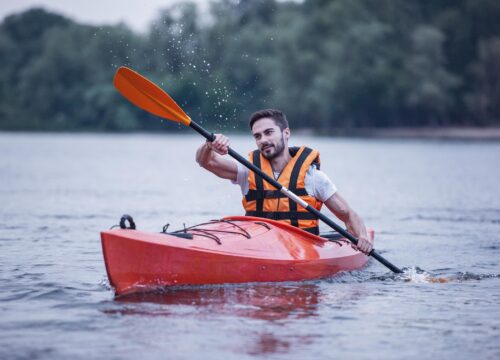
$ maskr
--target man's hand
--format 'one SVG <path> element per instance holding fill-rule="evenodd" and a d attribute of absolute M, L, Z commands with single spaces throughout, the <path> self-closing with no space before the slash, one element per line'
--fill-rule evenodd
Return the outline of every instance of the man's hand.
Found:
<path fill-rule="evenodd" d="M 356 246 L 360 251 L 366 254 L 367 254 L 372 250 L 373 246 L 372 240 L 368 238 L 365 233 L 365 235 L 357 236 L 358 242 L 358 243 Z"/>
<path fill-rule="evenodd" d="M 228 179 L 233 181 L 237 181 L 238 168 L 237 163 L 232 159 L 220 155 L 224 155 L 228 154 L 229 146 L 229 139 L 225 136 L 221 134 L 215 134 L 215 140 L 212 142 L 205 142 L 199 147 L 196 153 L 196 160 L 200 166 L 220 177 L 224 179 Z"/>
<path fill-rule="evenodd" d="M 230 145 L 230 143 L 229 139 L 225 136 L 221 134 L 214 134 L 216 139 L 212 142 L 207 141 L 207 146 L 211 149 L 217 153 L 221 155 L 225 155 L 228 153 L 228 149 Z"/>

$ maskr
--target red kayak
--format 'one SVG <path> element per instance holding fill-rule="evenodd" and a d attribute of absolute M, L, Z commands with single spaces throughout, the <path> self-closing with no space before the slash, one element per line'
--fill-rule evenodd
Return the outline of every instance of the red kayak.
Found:
<path fill-rule="evenodd" d="M 369 257 L 354 249 L 348 240 L 341 238 L 333 240 L 314 235 L 285 223 L 255 217 L 235 216 L 191 227 L 174 233 L 152 233 L 129 229 L 115 229 L 102 232 L 101 237 L 105 263 L 110 284 L 114 287 L 117 295 L 152 290 L 156 288 L 177 285 L 217 284 L 228 283 L 298 281 L 329 277 L 339 272 L 359 269 L 367 263 Z M 369 236 L 373 239 L 374 231 L 369 229 Z"/>

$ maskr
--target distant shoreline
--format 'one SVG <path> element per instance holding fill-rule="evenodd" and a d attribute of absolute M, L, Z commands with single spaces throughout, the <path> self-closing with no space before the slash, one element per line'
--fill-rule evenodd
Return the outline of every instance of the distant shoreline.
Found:
<path fill-rule="evenodd" d="M 350 137 L 379 138 L 404 139 L 445 139 L 468 140 L 500 140 L 500 127 L 425 127 L 421 128 L 405 127 L 400 127 L 396 128 L 373 128 L 341 129 L 330 131 L 329 135 L 333 136 Z M 302 133 L 314 133 L 306 130 Z"/>
<path fill-rule="evenodd" d="M 291 129 L 294 135 L 330 137 L 361 138 L 412 139 L 426 139 L 475 140 L 491 140 L 500 141 L 500 126 L 496 127 L 439 127 L 409 128 L 405 127 L 401 128 L 364 128 L 342 129 L 334 129 L 318 132 L 311 128 L 307 129 Z M 142 130 L 138 131 L 48 131 L 38 130 L 6 130 L 0 129 L 0 134 L 87 134 L 109 134 L 118 135 L 147 134 L 166 135 L 171 134 L 180 135 L 192 133 L 177 130 L 171 131 L 157 131 L 159 130 L 146 131 Z M 224 132 L 227 134 L 247 134 L 247 131 L 238 131 Z"/>

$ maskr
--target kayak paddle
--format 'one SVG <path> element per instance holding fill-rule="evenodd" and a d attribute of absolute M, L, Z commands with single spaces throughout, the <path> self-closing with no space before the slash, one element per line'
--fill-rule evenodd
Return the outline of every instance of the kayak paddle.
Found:
<path fill-rule="evenodd" d="M 146 111 L 162 118 L 174 121 L 190 127 L 199 133 L 209 141 L 215 141 L 215 136 L 193 121 L 175 102 L 167 93 L 158 86 L 146 78 L 134 71 L 126 67 L 120 67 L 116 73 L 113 82 L 118 91 L 127 99 L 135 105 Z M 287 197 L 304 208 L 308 211 L 316 216 L 336 231 L 356 245 L 358 241 L 358 239 L 326 216 L 276 181 L 229 147 L 228 154 L 240 163 L 248 168 L 281 192 Z M 403 271 L 391 263 L 372 249 L 368 255 L 370 255 L 395 273 L 402 273 Z"/>

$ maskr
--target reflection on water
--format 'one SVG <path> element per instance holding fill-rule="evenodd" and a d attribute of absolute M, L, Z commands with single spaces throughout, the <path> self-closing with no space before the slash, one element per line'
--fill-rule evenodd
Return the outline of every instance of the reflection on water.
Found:
<path fill-rule="evenodd" d="M 324 287 L 324 281 L 308 282 L 233 284 L 209 286 L 187 286 L 166 288 L 162 291 L 126 295 L 115 298 L 112 304 L 108 303 L 101 311 L 109 315 L 149 317 L 156 319 L 186 319 L 190 321 L 204 322 L 208 317 L 222 319 L 225 324 L 237 323 L 244 319 L 260 322 L 260 326 L 252 326 L 248 329 L 240 328 L 238 332 L 246 346 L 239 346 L 235 351 L 240 354 L 257 355 L 288 354 L 311 345 L 317 340 L 318 335 L 304 333 L 299 329 L 292 329 L 295 322 L 305 321 L 309 323 L 322 322 L 320 313 L 327 309 L 337 312 L 332 317 L 332 321 L 345 321 L 351 318 L 342 314 L 342 310 L 347 306 L 351 306 L 369 295 L 371 291 L 357 287 L 347 287 L 334 292 Z M 276 325 L 279 331 L 271 330 Z"/>
<path fill-rule="evenodd" d="M 251 355 L 267 355 L 275 353 L 286 353 L 290 351 L 291 344 L 289 340 L 277 338 L 273 333 L 265 332 L 258 337 L 254 347 L 250 347 L 247 352 Z"/>
<path fill-rule="evenodd" d="M 132 294 L 115 298 L 116 302 L 124 304 L 151 303 L 165 305 L 187 305 L 198 314 L 211 313 L 221 315 L 241 316 L 251 318 L 265 320 L 279 320 L 291 317 L 300 318 L 315 316 L 320 296 L 319 289 L 316 284 L 276 284 L 264 283 L 262 284 L 226 285 L 216 286 L 182 287 L 169 288 L 159 292 Z M 130 315 L 135 315 L 135 309 L 124 307 L 119 313 Z M 151 316 L 164 315 L 172 315 L 152 310 Z"/>

